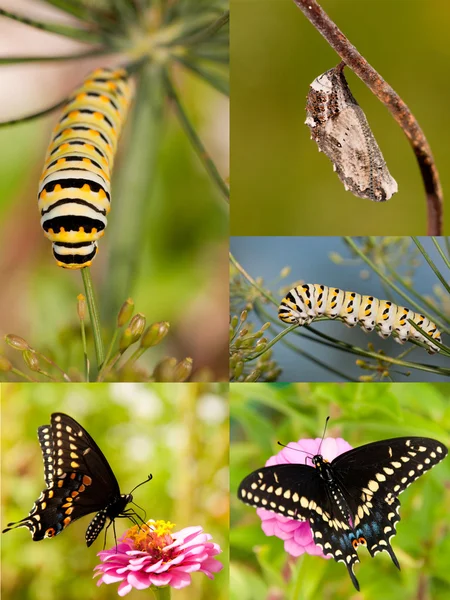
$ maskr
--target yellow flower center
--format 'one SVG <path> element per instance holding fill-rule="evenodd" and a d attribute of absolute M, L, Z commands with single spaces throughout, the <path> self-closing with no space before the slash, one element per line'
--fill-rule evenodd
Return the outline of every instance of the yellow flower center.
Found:
<path fill-rule="evenodd" d="M 155 561 L 160 560 L 170 560 L 172 557 L 172 553 L 163 551 L 166 546 L 172 544 L 173 539 L 170 533 L 175 526 L 175 524 L 161 520 L 149 520 L 147 523 L 139 526 L 136 525 L 129 529 L 125 537 L 133 541 L 135 549 L 146 553 L 152 556 Z"/>

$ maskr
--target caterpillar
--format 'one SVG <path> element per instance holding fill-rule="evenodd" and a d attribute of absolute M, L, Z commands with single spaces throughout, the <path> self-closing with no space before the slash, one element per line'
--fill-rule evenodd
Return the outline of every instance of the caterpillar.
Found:
<path fill-rule="evenodd" d="M 104 235 L 111 200 L 110 181 L 114 158 L 121 129 L 125 119 L 134 89 L 125 69 L 113 69 L 104 68 L 93 71 L 75 92 L 64 107 L 62 116 L 53 131 L 39 184 L 38 203 L 44 235 L 53 242 L 53 253 L 58 265 L 71 270 L 90 266 L 97 252 L 97 240 Z"/>
<path fill-rule="evenodd" d="M 324 315 L 332 319 L 339 318 L 349 327 L 360 325 L 365 332 L 370 332 L 376 329 L 381 338 L 386 338 L 393 334 L 396 342 L 403 344 L 411 338 L 422 342 L 427 345 L 429 354 L 439 353 L 439 348 L 427 339 L 408 322 L 409 318 L 436 341 L 441 342 L 441 334 L 434 323 L 426 317 L 386 300 L 380 300 L 374 297 L 317 284 L 304 284 L 291 289 L 281 302 L 278 311 L 279 319 L 286 323 L 302 325 L 311 323 L 316 317 Z"/>

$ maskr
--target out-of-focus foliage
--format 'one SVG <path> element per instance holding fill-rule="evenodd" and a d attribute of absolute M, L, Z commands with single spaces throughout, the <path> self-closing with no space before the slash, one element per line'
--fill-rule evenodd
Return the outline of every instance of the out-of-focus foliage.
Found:
<path fill-rule="evenodd" d="M 235 600 L 291 600 L 320 598 L 338 600 L 356 597 L 366 600 L 413 600 L 420 596 L 419 590 L 426 589 L 429 599 L 444 600 L 450 595 L 450 579 L 448 567 L 450 556 L 449 533 L 450 527 L 450 462 L 448 458 L 411 485 L 400 497 L 402 519 L 391 542 L 402 568 L 399 572 L 386 553 L 377 554 L 373 560 L 363 548 L 359 552 L 361 563 L 355 568 L 361 587 L 361 594 L 356 594 L 344 565 L 312 556 L 289 559 L 279 538 L 265 536 L 261 529 L 261 522 L 254 509 L 237 500 L 236 491 L 242 479 L 252 471 L 264 465 L 268 458 L 279 451 L 278 440 L 284 444 L 304 438 L 321 437 L 326 417 L 331 416 L 326 436 L 343 438 L 355 447 L 377 440 L 410 435 L 436 438 L 448 447 L 450 443 L 450 385 L 440 384 L 237 384 L 231 384 L 230 400 L 231 418 L 230 484 L 231 500 L 231 556 L 230 599 Z"/>
<path fill-rule="evenodd" d="M 219 559 L 225 566 L 212 582 L 202 574 L 194 573 L 192 585 L 176 593 L 176 599 L 226 600 L 228 596 L 228 451 L 229 447 L 228 396 L 226 388 L 219 384 L 77 384 L 2 384 L 1 404 L 2 527 L 27 515 L 44 486 L 42 458 L 37 438 L 37 426 L 48 423 L 51 412 L 66 412 L 87 429 L 106 456 L 117 478 L 122 493 L 127 493 L 151 473 L 153 480 L 135 491 L 134 501 L 146 510 L 147 518 L 168 520 L 176 524 L 178 529 L 193 525 L 201 525 L 224 550 Z M 103 549 L 103 531 L 91 549 L 86 547 L 84 536 L 92 515 L 78 520 L 54 539 L 33 542 L 27 529 L 19 529 L 2 535 L 2 597 L 14 600 L 51 600 L 88 598 L 109 599 L 117 598 L 117 585 L 103 585 L 97 589 L 92 578 L 94 566 L 99 562 L 95 554 Z M 121 535 L 131 523 L 120 519 L 116 521 L 117 536 Z M 108 532 L 107 549 L 115 544 L 111 527 Z M 133 591 L 127 598 L 139 598 L 142 592 Z"/>
<path fill-rule="evenodd" d="M 233 67 L 232 120 L 231 136 L 233 141 L 232 161 L 234 209 L 231 216 L 232 235 L 395 235 L 424 234 L 426 221 L 425 191 L 415 157 L 403 132 L 385 107 L 352 72 L 346 69 L 346 77 L 352 92 L 365 112 L 391 173 L 398 183 L 400 192 L 387 202 L 377 203 L 358 198 L 345 191 L 329 160 L 319 152 L 305 123 L 306 97 L 310 84 L 315 78 L 340 62 L 340 58 L 291 0 L 231 0 L 233 31 L 231 53 Z M 447 35 L 450 22 L 450 3 L 446 0 L 318 0 L 325 11 L 363 56 L 399 94 L 417 119 L 431 146 L 444 191 L 449 188 L 448 147 L 450 85 L 445 76 L 449 58 Z M 446 210 L 444 232 L 450 231 L 450 214 Z"/>

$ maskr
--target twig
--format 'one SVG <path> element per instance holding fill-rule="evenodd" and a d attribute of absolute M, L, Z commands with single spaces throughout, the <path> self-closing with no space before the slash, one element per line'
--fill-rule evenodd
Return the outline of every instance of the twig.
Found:
<path fill-rule="evenodd" d="M 374 94 L 389 110 L 406 135 L 413 149 L 420 169 L 426 192 L 427 212 L 427 235 L 442 235 L 443 207 L 443 195 L 438 173 L 430 147 L 420 126 L 408 107 L 393 89 L 361 55 L 323 10 L 315 0 L 293 0 L 308 19 L 353 72 L 361 79 Z"/>
<path fill-rule="evenodd" d="M 222 178 L 215 164 L 206 150 L 190 121 L 183 107 L 173 86 L 170 78 L 167 72 L 164 72 L 164 81 L 168 98 L 169 98 L 176 112 L 182 126 L 197 154 L 203 163 L 211 178 L 215 181 L 227 202 L 229 202 L 229 197 L 230 193 L 228 187 Z"/>

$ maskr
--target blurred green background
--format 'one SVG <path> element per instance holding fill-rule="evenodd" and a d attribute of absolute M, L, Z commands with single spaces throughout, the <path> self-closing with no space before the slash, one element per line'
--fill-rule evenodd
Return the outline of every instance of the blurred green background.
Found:
<path fill-rule="evenodd" d="M 231 164 L 233 182 L 231 235 L 395 235 L 424 234 L 426 230 L 426 206 L 422 181 L 414 155 L 405 136 L 388 111 L 353 73 L 344 71 L 353 94 L 365 112 L 391 173 L 399 185 L 399 192 L 387 202 L 377 203 L 358 198 L 345 191 L 328 158 L 319 152 L 305 123 L 306 97 L 310 84 L 316 77 L 337 64 L 341 60 L 291 0 L 231 0 L 232 27 L 231 48 L 231 87 L 232 91 Z M 397 92 L 413 112 L 430 143 L 445 193 L 449 186 L 448 151 L 450 85 L 447 77 L 450 49 L 448 38 L 450 19 L 450 3 L 446 0 L 319 0 L 320 5 L 368 61 Z M 450 231 L 450 215 L 446 213 L 444 232 Z"/>
<path fill-rule="evenodd" d="M 289 561 L 280 538 L 265 536 L 255 509 L 242 504 L 236 497 L 238 485 L 246 475 L 265 464 L 266 460 L 280 450 L 277 441 L 287 444 L 300 439 L 321 437 L 327 415 L 331 416 L 327 432 L 327 437 L 342 437 L 354 447 L 382 439 L 411 435 L 436 438 L 448 447 L 450 443 L 450 384 L 276 384 L 232 383 L 230 394 L 231 432 L 230 465 L 231 521 L 230 552 L 231 556 L 230 595 L 231 600 L 307 600 L 315 598 L 341 600 L 352 598 L 394 600 L 444 600 L 450 597 L 450 576 L 448 567 L 450 559 L 450 462 L 448 458 L 418 480 L 401 495 L 401 521 L 391 542 L 403 570 L 398 571 L 386 553 L 377 554 L 373 560 L 362 548 L 359 552 L 361 563 L 354 568 L 362 589 L 359 594 L 354 588 L 344 565 L 307 555 Z"/>
<path fill-rule="evenodd" d="M 177 600 L 216 598 L 222 600 L 228 599 L 228 480 L 229 433 L 227 388 L 222 384 L 80 384 L 2 384 L 1 389 L 1 461 L 2 483 L 2 527 L 27 515 L 44 486 L 42 459 L 37 437 L 37 427 L 49 422 L 50 413 L 57 411 L 66 412 L 87 429 L 104 453 L 116 476 L 122 493 L 126 493 L 152 473 L 152 481 L 136 490 L 133 500 L 147 511 L 147 518 L 168 520 L 176 524 L 177 530 L 193 525 L 200 525 L 224 551 L 218 558 L 226 566 L 212 581 L 202 574 L 194 573 L 191 587 L 172 593 Z M 100 561 L 95 554 L 103 549 L 103 534 L 88 550 L 84 537 L 92 515 L 77 521 L 54 539 L 33 542 L 25 527 L 2 535 L 2 597 L 14 600 L 69 600 L 93 598 L 100 599 L 117 598 L 117 584 L 103 585 L 98 589 L 92 579 L 94 566 Z M 115 523 L 118 537 L 132 524 L 119 518 Z M 112 528 L 108 531 L 107 548 L 111 548 L 114 543 Z M 126 598 L 142 598 L 142 593 L 134 590 Z"/>
<path fill-rule="evenodd" d="M 131 295 L 138 311 L 144 313 L 148 322 L 170 321 L 171 331 L 161 348 L 154 349 L 140 361 L 155 364 L 161 356 L 194 357 L 194 369 L 205 367 L 213 372 L 212 380 L 225 379 L 227 368 L 225 351 L 227 342 L 227 256 L 228 223 L 226 203 L 216 185 L 209 177 L 187 138 L 170 104 L 161 100 L 160 82 L 155 74 L 149 77 L 146 90 L 140 100 L 140 110 L 136 129 L 139 135 L 133 135 L 132 126 L 138 102 L 134 101 L 119 148 L 112 185 L 112 207 L 105 236 L 99 241 L 99 253 L 93 264 L 92 273 L 100 306 L 102 325 L 110 330 L 120 305 Z M 77 353 L 71 364 L 83 367 L 76 314 L 76 297 L 83 289 L 80 273 L 58 268 L 52 256 L 51 243 L 43 236 L 37 205 L 37 187 L 51 130 L 62 112 L 58 110 L 43 119 L 0 129 L 0 272 L 2 292 L 0 300 L 0 335 L 14 332 L 41 349 L 67 346 L 67 337 Z M 13 119 L 42 110 L 68 96 L 94 68 L 128 61 L 122 55 L 85 60 L 1 66 L 0 121 Z M 176 67 L 171 75 L 179 96 L 195 128 L 224 178 L 228 178 L 228 99 L 185 70 Z M 1 18 L 0 35 L 7 47 L 0 43 L 0 55 L 58 55 L 79 52 L 86 46 Z M 13 8 L 46 21 L 61 18 L 61 12 L 39 3 L 19 0 Z"/>

